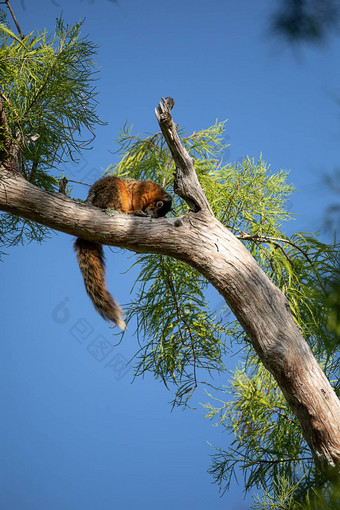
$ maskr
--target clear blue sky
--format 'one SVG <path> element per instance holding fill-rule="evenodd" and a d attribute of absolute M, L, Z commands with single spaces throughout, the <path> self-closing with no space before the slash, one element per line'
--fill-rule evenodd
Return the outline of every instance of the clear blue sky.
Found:
<path fill-rule="evenodd" d="M 1 478 L 0 507 L 6 510 L 34 510 L 191 509 L 248 508 L 249 500 L 243 500 L 242 476 L 223 499 L 206 471 L 213 451 L 207 441 L 223 448 L 229 438 L 203 418 L 204 410 L 170 412 L 171 394 L 150 377 L 132 382 L 132 372 L 121 366 L 137 351 L 137 340 L 133 330 L 129 330 L 120 345 L 115 347 L 112 332 L 95 311 L 85 293 L 72 248 L 72 237 L 58 233 L 44 243 L 9 249 L 1 269 L 1 395 L 2 417 L 0 424 L 1 450 Z M 290 179 L 299 191 L 291 198 L 290 211 L 299 214 L 286 231 L 316 231 L 321 227 L 325 208 L 332 196 L 322 184 L 322 176 L 339 165 L 340 118 L 336 100 L 340 95 L 339 39 L 332 38 L 326 46 L 293 51 L 268 35 L 268 20 L 275 2 L 268 1 L 209 0 L 119 0 L 118 4 L 105 0 L 82 1 L 78 0 L 13 0 L 12 5 L 24 32 L 52 27 L 61 12 L 69 24 L 86 17 L 83 30 L 99 47 L 97 60 L 101 68 L 97 85 L 100 117 L 109 124 L 99 129 L 91 151 L 83 154 L 79 165 L 69 164 L 63 169 L 74 178 L 93 182 L 113 160 L 114 140 L 126 119 L 133 123 L 135 132 L 154 132 L 159 129 L 153 111 L 161 96 L 172 96 L 176 101 L 173 118 L 187 132 L 196 131 L 228 118 L 226 137 L 231 146 L 224 159 L 234 161 L 245 155 L 257 158 L 261 154 L 274 170 L 291 169 Z M 122 305 L 128 301 L 134 274 L 120 274 L 133 262 L 133 256 L 107 250 L 108 285 Z M 199 389 L 193 403 L 206 402 L 203 389 Z M 98 342 L 104 342 L 106 357 L 101 358 Z M 75 190 L 75 196 L 86 196 L 83 191 Z"/>

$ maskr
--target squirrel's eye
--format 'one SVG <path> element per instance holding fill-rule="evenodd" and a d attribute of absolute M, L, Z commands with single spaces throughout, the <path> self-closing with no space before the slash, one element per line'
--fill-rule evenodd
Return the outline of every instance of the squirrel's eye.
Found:
<path fill-rule="evenodd" d="M 156 203 L 156 207 L 160 209 L 161 208 L 163 207 L 163 203 L 164 202 L 160 201 Z"/>

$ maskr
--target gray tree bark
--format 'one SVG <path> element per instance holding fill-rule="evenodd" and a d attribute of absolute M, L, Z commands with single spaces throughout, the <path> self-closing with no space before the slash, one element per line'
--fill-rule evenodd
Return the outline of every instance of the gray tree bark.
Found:
<path fill-rule="evenodd" d="M 214 217 L 194 170 L 194 163 L 180 142 L 171 114 L 173 101 L 169 98 L 162 100 L 155 113 L 164 136 L 172 153 L 176 166 L 175 190 L 190 206 L 193 211 L 183 217 L 151 219 L 116 213 L 112 216 L 92 206 L 80 204 L 61 194 L 43 191 L 26 181 L 18 172 L 10 171 L 7 166 L 0 166 L 0 209 L 75 236 L 113 246 L 123 247 L 132 251 L 165 254 L 183 261 L 197 269 L 221 294 L 241 324 L 263 364 L 275 377 L 290 407 L 300 422 L 303 435 L 309 445 L 317 466 L 331 479 L 340 476 L 340 402 L 294 322 L 287 300 L 278 288 L 274 286 L 241 242 Z"/>

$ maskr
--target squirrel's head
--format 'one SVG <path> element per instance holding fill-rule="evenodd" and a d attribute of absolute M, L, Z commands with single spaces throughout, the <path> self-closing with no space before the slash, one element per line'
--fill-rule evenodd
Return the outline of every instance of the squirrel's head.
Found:
<path fill-rule="evenodd" d="M 154 218 L 163 217 L 171 210 L 172 202 L 172 198 L 169 194 L 165 194 L 160 198 L 153 200 L 149 203 L 147 205 L 143 210 L 147 215 Z"/>

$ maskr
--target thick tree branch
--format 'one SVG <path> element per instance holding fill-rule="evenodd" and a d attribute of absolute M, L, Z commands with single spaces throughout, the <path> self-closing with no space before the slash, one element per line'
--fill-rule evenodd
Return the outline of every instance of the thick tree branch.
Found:
<path fill-rule="evenodd" d="M 209 213 L 203 211 L 189 214 L 181 218 L 165 219 L 151 219 L 117 213 L 112 217 L 97 208 L 80 204 L 61 194 L 44 191 L 30 184 L 20 175 L 0 167 L 0 209 L 40 223 L 63 232 L 106 244 L 125 248 L 138 252 L 150 252 L 170 255 L 193 266 L 213 284 L 225 299 L 245 330 L 263 363 L 277 380 L 290 406 L 300 421 L 303 433 L 319 466 L 328 473 L 337 474 L 340 461 L 340 404 L 333 390 L 294 323 L 285 297 L 269 280 L 243 245 Z"/>
<path fill-rule="evenodd" d="M 273 285 L 241 242 L 213 216 L 195 174 L 192 161 L 180 143 L 169 110 L 160 107 L 157 113 L 163 133 L 170 144 L 177 168 L 176 182 L 184 198 L 193 204 L 194 211 L 181 218 L 164 218 L 154 219 L 116 213 L 110 216 L 97 208 L 80 204 L 61 194 L 43 191 L 29 183 L 20 175 L 0 166 L 0 209 L 37 222 L 63 232 L 105 244 L 126 248 L 133 251 L 165 254 L 183 261 L 195 268 L 211 282 L 224 298 L 241 324 L 264 365 L 275 377 L 290 407 L 299 420 L 304 437 L 309 445 L 316 463 L 330 478 L 339 476 L 340 458 L 340 403 L 334 391 L 297 328 L 291 314 L 288 302 L 279 289 Z"/>

